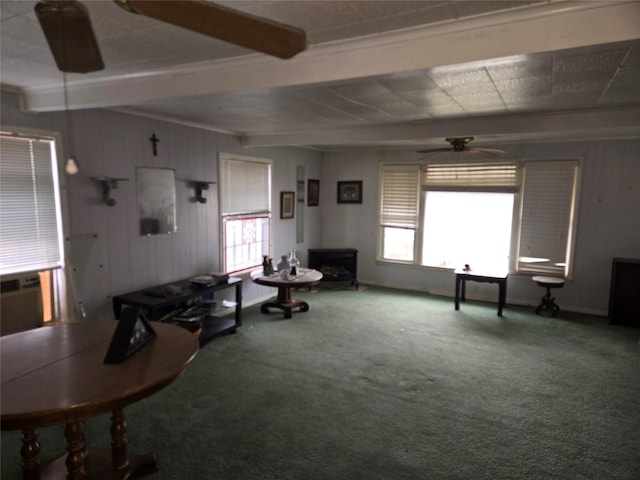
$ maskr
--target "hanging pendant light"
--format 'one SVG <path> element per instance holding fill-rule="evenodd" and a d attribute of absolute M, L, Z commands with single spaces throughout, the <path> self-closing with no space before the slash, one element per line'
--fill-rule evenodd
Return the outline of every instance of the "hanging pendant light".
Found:
<path fill-rule="evenodd" d="M 73 175 L 78 173 L 79 169 L 77 161 L 72 152 L 72 146 L 74 145 L 73 138 L 73 120 L 72 113 L 68 107 L 68 96 L 67 85 L 66 72 L 63 72 L 64 105 L 65 107 L 65 127 L 66 133 L 65 137 L 66 141 L 66 151 L 68 156 L 65 167 L 66 174 Z"/>
<path fill-rule="evenodd" d="M 37 16 L 58 67 L 63 72 L 65 143 L 67 158 L 65 165 L 65 170 L 68 175 L 76 175 L 79 170 L 78 162 L 73 153 L 74 140 L 73 115 L 69 108 L 67 78 L 67 72 L 83 73 L 102 69 L 104 66 L 91 25 L 86 7 L 79 2 L 71 1 L 44 1 L 38 3 L 35 8 Z"/>
<path fill-rule="evenodd" d="M 74 175 L 78 173 L 79 170 L 75 157 L 71 156 L 67 159 L 67 162 L 65 168 L 66 172 L 70 175 Z"/>

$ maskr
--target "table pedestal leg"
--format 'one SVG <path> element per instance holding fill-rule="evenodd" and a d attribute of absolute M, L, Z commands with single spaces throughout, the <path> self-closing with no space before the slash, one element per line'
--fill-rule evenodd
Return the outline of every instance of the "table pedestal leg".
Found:
<path fill-rule="evenodd" d="M 498 282 L 499 290 L 498 315 L 497 313 L 497 315 L 501 317 L 503 316 L 503 309 L 506 304 L 506 280 L 503 282 Z"/>
<path fill-rule="evenodd" d="M 23 470 L 23 480 L 40 480 L 40 467 L 39 458 L 40 446 L 34 429 L 24 429 L 22 432 L 22 443 L 21 454 L 23 462 L 22 468 Z"/>
<path fill-rule="evenodd" d="M 299 307 L 301 312 L 305 312 L 309 310 L 309 307 L 308 303 L 302 300 L 296 300 L 291 297 L 291 287 L 287 286 L 280 286 L 278 289 L 278 293 L 276 301 L 266 302 L 261 305 L 261 313 L 268 313 L 270 308 L 277 308 L 283 310 L 285 318 L 292 318 L 292 310 Z"/>
<path fill-rule="evenodd" d="M 539 305 L 536 309 L 535 313 L 539 315 L 542 311 L 551 313 L 553 317 L 556 317 L 560 310 L 558 305 L 555 302 L 555 297 L 552 296 L 550 287 L 546 287 L 547 290 L 545 295 L 543 296 Z"/>

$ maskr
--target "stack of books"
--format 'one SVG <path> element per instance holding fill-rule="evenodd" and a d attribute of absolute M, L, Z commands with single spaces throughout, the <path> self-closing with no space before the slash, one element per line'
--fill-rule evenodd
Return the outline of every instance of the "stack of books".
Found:
<path fill-rule="evenodd" d="M 204 275 L 200 275 L 195 277 L 190 278 L 191 283 L 200 286 L 209 286 L 225 282 L 230 278 L 228 273 L 219 272 L 215 272 Z"/>

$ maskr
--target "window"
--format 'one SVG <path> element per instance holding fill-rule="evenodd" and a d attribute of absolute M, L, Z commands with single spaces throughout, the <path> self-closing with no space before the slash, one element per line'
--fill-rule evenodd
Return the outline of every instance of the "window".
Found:
<path fill-rule="evenodd" d="M 542 272 L 568 275 L 572 248 L 572 235 L 575 211 L 578 166 L 576 161 L 532 162 L 522 165 L 513 162 L 406 165 L 386 164 L 381 166 L 380 231 L 379 260 L 446 268 L 457 268 L 469 263 L 474 268 L 510 269 L 525 272 Z M 423 191 L 415 187 L 416 181 Z"/>
<path fill-rule="evenodd" d="M 0 136 L 0 275 L 38 272 L 41 284 L 43 316 L 45 322 L 70 316 L 67 309 L 63 246 L 63 235 L 58 172 L 54 139 L 3 132 Z"/>
<path fill-rule="evenodd" d="M 63 254 L 62 227 L 57 170 L 53 140 L 24 137 L 2 134 L 0 140 L 0 275 L 38 271 L 57 268 L 63 266 Z"/>
<path fill-rule="evenodd" d="M 572 242 L 575 218 L 578 165 L 576 161 L 560 161 L 556 162 L 540 161 L 528 163 L 525 168 L 518 262 L 518 270 L 559 275 L 568 275 L 572 250 Z"/>
<path fill-rule="evenodd" d="M 222 262 L 224 271 L 230 273 L 251 269 L 262 265 L 263 255 L 270 255 L 271 231 L 271 166 L 269 162 L 259 159 L 220 154 L 219 160 L 220 200 L 222 243 Z"/>
<path fill-rule="evenodd" d="M 420 167 L 416 165 L 396 165 L 390 166 L 382 165 L 380 177 L 381 187 L 381 199 L 380 206 L 382 259 L 412 262 L 414 260 L 415 250 L 416 231 L 418 227 L 420 180 Z"/>

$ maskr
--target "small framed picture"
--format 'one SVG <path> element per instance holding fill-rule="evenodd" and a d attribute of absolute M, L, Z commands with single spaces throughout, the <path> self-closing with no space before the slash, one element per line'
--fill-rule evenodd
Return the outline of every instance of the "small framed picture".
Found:
<path fill-rule="evenodd" d="M 295 192 L 289 191 L 280 192 L 280 219 L 287 219 L 294 218 L 295 198 Z"/>
<path fill-rule="evenodd" d="M 138 307 L 124 309 L 122 313 L 122 317 L 118 322 L 110 343 L 108 350 L 103 363 L 108 364 L 116 364 L 122 362 L 132 355 L 150 341 L 156 337 L 156 333 Z"/>
<path fill-rule="evenodd" d="M 315 179 L 309 179 L 307 186 L 307 206 L 319 206 L 319 180 Z"/>
<path fill-rule="evenodd" d="M 337 203 L 362 203 L 362 181 L 337 181 Z"/>

